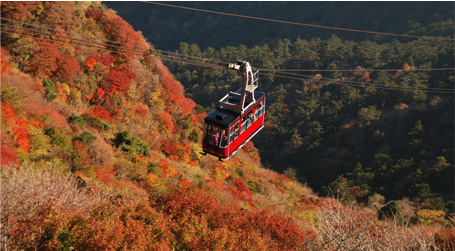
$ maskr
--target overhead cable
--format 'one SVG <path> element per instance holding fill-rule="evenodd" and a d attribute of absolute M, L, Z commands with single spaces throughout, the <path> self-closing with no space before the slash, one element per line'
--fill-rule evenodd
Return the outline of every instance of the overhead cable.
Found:
<path fill-rule="evenodd" d="M 81 43 L 81 45 L 90 46 L 89 44 L 93 44 L 99 46 L 106 46 L 106 48 L 113 48 L 120 49 L 124 53 L 129 53 L 137 55 L 156 55 L 148 51 L 142 51 L 134 49 L 121 47 L 119 46 L 86 40 L 62 35 L 54 34 L 37 30 L 21 27 L 17 27 L 12 25 L 2 24 L 0 25 L 10 28 L 15 28 L 20 29 L 26 31 L 33 32 L 46 35 L 53 36 L 60 38 L 64 38 L 76 41 Z M 320 78 L 329 81 L 336 81 L 328 84 L 340 84 L 349 85 L 357 87 L 366 87 L 371 86 L 375 88 L 381 89 L 396 90 L 417 90 L 425 92 L 450 93 L 454 93 L 455 89 L 430 88 L 426 88 L 418 89 L 410 87 L 395 87 L 384 85 L 373 84 L 365 82 L 361 82 L 324 78 Z M 211 64 L 192 60 L 179 58 L 174 56 L 164 55 L 157 55 L 163 57 L 167 60 L 176 62 L 182 62 L 194 65 L 221 69 L 225 67 L 215 64 Z M 312 76 L 303 75 L 299 74 L 280 72 L 278 71 L 276 72 L 288 74 L 295 76 L 290 76 L 266 73 L 262 73 L 265 75 L 275 77 L 292 79 L 303 80 L 311 79 Z M 31 36 L 28 34 L 21 34 L 15 33 L 20 35 Z M 12 33 L 10 32 L 2 29 L 2 32 Z M 66 41 L 57 40 L 57 42 L 64 42 Z"/>
<path fill-rule="evenodd" d="M 236 14 L 209 10 L 195 8 L 175 5 L 173 5 L 161 2 L 141 1 L 140 2 L 151 4 L 159 5 L 168 7 L 177 8 L 195 11 L 208 13 L 222 15 L 230 16 L 248 19 L 252 19 L 271 22 L 288 24 L 295 25 L 327 29 L 346 31 L 372 34 L 390 36 L 402 37 L 415 38 L 437 40 L 444 40 L 455 41 L 455 38 L 436 37 L 432 37 L 412 35 L 399 34 L 382 32 L 362 30 L 344 28 L 324 26 L 320 25 L 311 24 L 280 20 L 265 18 Z"/>

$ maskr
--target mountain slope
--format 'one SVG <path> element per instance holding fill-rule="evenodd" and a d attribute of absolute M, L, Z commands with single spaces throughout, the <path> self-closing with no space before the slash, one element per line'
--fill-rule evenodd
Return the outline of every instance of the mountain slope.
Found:
<path fill-rule="evenodd" d="M 112 11 L 95 2 L 2 2 L 1 125 L 2 192 L 1 196 L 2 248 L 17 250 L 95 250 L 116 249 L 139 250 L 322 250 L 339 246 L 348 248 L 355 244 L 357 234 L 337 239 L 328 229 L 335 224 L 335 218 L 322 218 L 338 211 L 353 216 L 353 211 L 335 200 L 318 198 L 306 187 L 278 173 L 262 168 L 257 150 L 251 142 L 224 164 L 213 157 L 200 155 L 201 123 L 205 114 L 198 112 L 194 102 L 184 96 L 183 86 L 175 80 L 157 56 L 132 52 L 133 50 L 154 51 L 152 47 L 127 23 Z M 439 225 L 427 230 L 418 225 L 409 229 L 387 221 L 371 225 L 377 217 L 374 211 L 360 208 L 354 222 L 343 221 L 343 233 L 352 233 L 352 227 L 369 236 L 365 243 L 378 236 L 386 240 L 393 240 L 385 235 L 392 229 L 407 242 L 391 242 L 386 245 L 408 245 L 417 249 L 427 244 L 436 248 L 449 245 L 452 232 L 442 231 Z M 434 234 L 439 234 L 439 242 L 433 241 Z M 419 232 L 425 231 L 425 235 L 415 235 Z"/>

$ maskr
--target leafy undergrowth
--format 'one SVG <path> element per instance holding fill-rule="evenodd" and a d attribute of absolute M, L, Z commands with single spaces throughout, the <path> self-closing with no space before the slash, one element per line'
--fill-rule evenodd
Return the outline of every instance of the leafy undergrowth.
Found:
<path fill-rule="evenodd" d="M 2 191 L 1 238 L 2 248 L 16 250 L 107 250 L 305 250 L 349 248 L 361 241 L 352 227 L 370 238 L 380 237 L 376 244 L 391 243 L 383 229 L 392 229 L 398 239 L 412 235 L 416 249 L 453 247 L 453 230 L 429 223 L 429 227 L 414 226 L 416 230 L 388 221 L 378 221 L 376 214 L 368 214 L 368 209 L 358 209 L 359 213 L 329 199 L 319 198 L 308 188 L 281 174 L 262 168 L 257 149 L 250 142 L 229 161 L 219 163 L 215 157 L 201 155 L 202 122 L 205 114 L 196 111 L 194 102 L 184 96 L 184 89 L 156 56 L 132 54 L 121 48 L 140 48 L 153 51 L 153 47 L 127 23 L 110 10 L 95 2 L 2 2 L 2 17 L 23 22 L 7 21 L 9 25 L 26 28 L 31 24 L 48 27 L 60 37 L 14 28 L 2 37 L 1 60 L 1 137 Z M 68 33 L 118 42 L 117 47 L 95 46 L 68 41 Z"/>

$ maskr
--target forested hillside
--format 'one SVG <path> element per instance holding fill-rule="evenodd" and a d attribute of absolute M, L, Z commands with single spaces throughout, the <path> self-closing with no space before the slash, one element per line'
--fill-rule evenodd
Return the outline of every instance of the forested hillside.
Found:
<path fill-rule="evenodd" d="M 225 1 L 221 2 L 213 1 L 175 2 L 166 4 L 261 18 L 332 27 L 413 35 L 438 36 L 453 36 L 454 17 L 454 7 L 452 2 L 425 1 L 421 2 L 396 2 L 392 1 L 382 2 L 332 2 L 328 1 L 318 2 L 295 1 L 283 2 L 271 1 L 261 2 Z M 170 7 L 143 2 L 132 4 L 128 2 L 117 1 L 104 3 L 118 11 L 120 15 L 137 29 L 142 31 L 145 37 L 152 41 L 157 48 L 164 50 L 176 50 L 179 46 L 180 42 L 195 43 L 204 50 L 209 47 L 220 49 L 221 47 L 245 45 L 249 47 L 257 45 L 276 44 L 279 39 L 287 38 L 293 41 L 300 37 L 307 40 L 318 37 L 325 40 L 335 34 L 342 39 L 347 39 L 359 42 L 369 39 L 378 42 L 392 41 L 393 37 L 339 30 L 327 29 L 242 18 Z M 407 38 L 397 38 L 403 42 L 413 41 Z"/>
<path fill-rule="evenodd" d="M 167 54 L 185 62 L 165 62 L 184 85 L 189 96 L 209 111 L 226 92 L 236 89 L 240 77 L 213 66 L 238 59 L 247 60 L 261 72 L 260 88 L 268 94 L 267 123 L 266 130 L 253 140 L 258 148 L 264 165 L 277 171 L 295 175 L 322 195 L 337 191 L 347 196 L 347 200 L 368 201 L 368 197 L 378 193 L 388 201 L 408 197 L 418 204 L 427 203 L 432 208 L 454 213 L 453 191 L 454 181 L 454 55 L 453 40 L 432 39 L 378 35 L 264 21 L 146 3 L 135 5 L 116 2 L 110 5 L 163 49 L 173 49 L 177 54 Z M 454 23 L 453 16 L 454 4 L 447 2 L 367 2 L 363 3 L 323 2 L 255 2 L 249 3 L 175 2 L 174 5 L 255 17 L 351 29 L 443 38 L 453 38 Z M 176 51 L 177 39 L 182 42 Z"/>
<path fill-rule="evenodd" d="M 433 208 L 454 212 L 453 194 L 454 176 L 454 103 L 453 99 L 454 77 L 454 55 L 453 40 L 428 39 L 378 35 L 277 23 L 146 3 L 135 5 L 116 2 L 109 4 L 136 27 L 163 49 L 176 49 L 176 41 L 181 41 L 176 54 L 168 54 L 188 63 L 165 63 L 185 87 L 189 96 L 209 111 L 226 92 L 238 88 L 232 84 L 240 81 L 237 76 L 213 66 L 238 59 L 247 60 L 255 67 L 262 70 L 260 88 L 268 94 L 267 125 L 261 136 L 254 139 L 265 166 L 294 175 L 324 196 L 334 190 L 347 194 L 348 200 L 367 201 L 369 196 L 380 194 L 390 201 L 407 197 L 419 203 L 430 202 Z M 453 2 L 359 2 L 355 3 L 325 2 L 254 2 L 250 3 L 234 2 L 174 2 L 173 5 L 241 15 L 351 29 L 446 38 L 454 36 Z"/>
<path fill-rule="evenodd" d="M 334 36 L 328 40 L 280 40 L 277 46 L 228 47 L 215 51 L 208 49 L 201 52 L 196 44 L 181 43 L 179 54 L 221 61 L 233 61 L 234 57 L 248 58 L 254 67 L 270 69 L 320 69 L 306 72 L 296 72 L 292 75 L 279 72 L 273 76 L 267 75 L 274 72 L 264 70 L 259 87 L 268 94 L 267 123 L 265 131 L 253 140 L 258 148 L 264 164 L 279 171 L 296 170 L 300 181 L 305 182 L 322 194 L 339 190 L 349 195 L 349 199 L 367 201 L 368 197 L 376 193 L 383 195 L 388 201 L 407 197 L 422 203 L 430 201 L 431 207 L 453 212 L 454 157 L 453 42 L 435 41 L 415 41 L 407 43 L 394 42 L 379 44 L 369 41 L 358 43 L 351 41 L 343 41 Z M 208 109 L 228 90 L 233 90 L 238 77 L 215 68 L 195 66 L 188 64 L 168 63 L 177 78 L 186 85 L 188 95 Z M 450 68 L 453 70 L 435 71 L 425 71 L 430 68 Z"/>
<path fill-rule="evenodd" d="M 343 200 L 319 197 L 308 187 L 296 181 L 291 169 L 282 174 L 270 169 L 280 170 L 294 164 L 283 160 L 292 150 L 301 151 L 308 145 L 307 139 L 293 140 L 296 145 L 268 162 L 269 168 L 264 168 L 259 151 L 251 141 L 225 163 L 214 157 L 201 155 L 202 122 L 206 114 L 203 107 L 186 96 L 184 86 L 174 78 L 151 43 L 112 10 L 97 2 L 3 2 L 1 9 L 1 249 L 8 250 L 327 250 L 332 249 L 355 250 L 453 250 L 455 243 L 455 229 L 445 200 L 439 208 L 423 200 L 416 204 L 406 199 L 387 202 L 378 195 L 370 196 L 368 202 L 362 205 Z M 281 137 L 275 131 L 292 130 L 292 135 L 302 133 L 307 122 L 316 125 L 314 117 L 294 129 L 289 125 L 292 121 L 286 117 L 298 102 L 314 102 L 311 96 L 331 87 L 313 80 L 313 86 L 296 92 L 286 91 L 293 83 L 273 87 L 273 78 L 265 79 L 264 88 L 281 95 L 270 94 L 269 127 L 260 136 Z M 431 131 L 438 140 L 430 142 L 450 151 L 450 146 L 441 135 L 450 125 L 442 110 L 452 101 L 445 95 L 432 96 L 418 91 L 404 94 L 402 116 L 410 116 L 415 112 L 432 112 L 438 116 L 435 125 L 440 131 L 433 129 L 426 119 L 412 126 L 409 136 L 417 139 Z M 416 159 L 432 161 L 442 179 L 453 160 L 441 149 L 432 148 L 434 156 Z M 206 95 L 218 95 L 219 90 L 197 80 L 199 70 L 172 65 L 173 69 L 189 76 L 203 88 L 207 89 Z M 366 130 L 381 120 L 376 117 L 365 121 L 353 116 L 353 133 Z M 224 78 L 233 86 L 241 83 L 239 77 L 222 71 L 209 72 L 213 79 Z M 449 74 L 441 72 L 428 87 L 444 88 Z M 354 112 L 366 102 L 358 97 L 352 99 Z M 404 68 L 393 80 L 397 82 L 409 75 Z M 357 92 L 347 87 L 354 96 L 366 91 L 376 96 L 374 88 Z M 408 85 L 427 84 L 423 80 L 411 78 Z M 304 97 L 284 101 L 291 94 Z M 196 99 L 199 93 L 189 88 L 189 93 Z M 211 100 L 200 100 L 201 105 L 210 106 Z M 328 105 L 324 111 L 339 111 Z M 321 133 L 320 147 L 326 144 Z M 344 158 L 354 154 L 347 149 Z M 353 190 L 352 184 L 340 188 Z M 335 136 L 343 129 L 336 127 Z M 198 48 L 183 44 L 182 48 Z M 436 62 L 445 64 L 443 57 Z M 308 117 L 318 115 L 310 111 Z M 327 127 L 326 122 L 321 122 L 321 127 Z M 417 65 L 409 60 L 410 67 Z"/>

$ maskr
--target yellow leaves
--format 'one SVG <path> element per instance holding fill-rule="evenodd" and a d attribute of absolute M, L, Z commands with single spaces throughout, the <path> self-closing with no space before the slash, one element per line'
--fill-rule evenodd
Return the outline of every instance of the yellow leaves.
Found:
<path fill-rule="evenodd" d="M 154 187 L 158 184 L 156 184 L 158 179 L 160 178 L 156 175 L 152 173 L 149 173 L 147 176 L 147 184 L 153 187 Z"/>
<path fill-rule="evenodd" d="M 224 182 L 224 181 L 229 175 L 225 172 L 224 168 L 218 167 L 215 170 L 214 168 L 213 174 L 217 181 L 221 182 L 220 183 Z"/>
<path fill-rule="evenodd" d="M 70 88 L 67 84 L 63 83 L 62 86 L 62 88 L 64 92 L 66 95 L 70 95 L 71 91 L 70 92 Z"/>
<path fill-rule="evenodd" d="M 44 9 L 43 5 L 41 4 L 40 4 L 35 11 L 36 15 L 39 16 L 42 12 Z"/>
<path fill-rule="evenodd" d="M 444 221 L 444 219 L 445 213 L 441 210 L 436 210 L 422 209 L 417 212 L 417 214 L 419 221 L 423 223 L 428 225 L 434 222 L 439 222 Z"/>

